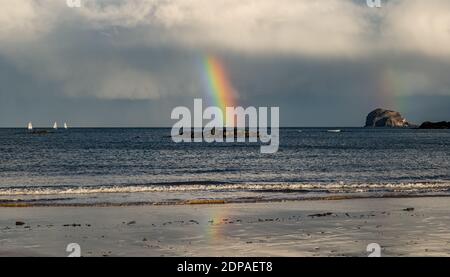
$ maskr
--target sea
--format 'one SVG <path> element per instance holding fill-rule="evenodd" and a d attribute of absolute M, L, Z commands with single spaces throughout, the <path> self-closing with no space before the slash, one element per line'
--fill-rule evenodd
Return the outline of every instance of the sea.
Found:
<path fill-rule="evenodd" d="M 33 133 L 25 129 L 0 129 L 0 206 L 69 206 L 170 205 L 205 203 L 228 203 L 251 202 L 356 198 L 440 196 L 450 196 L 450 130 L 339 128 L 281 128 L 279 152 L 272 154 L 261 154 L 260 143 L 243 142 L 229 143 L 176 143 L 172 141 L 170 128 L 78 128 L 51 130 Z M 339 129 L 341 132 L 330 132 L 329 129 Z"/>

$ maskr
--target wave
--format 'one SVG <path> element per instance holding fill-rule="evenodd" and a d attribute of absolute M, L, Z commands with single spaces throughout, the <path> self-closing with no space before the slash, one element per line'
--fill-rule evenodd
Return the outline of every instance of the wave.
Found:
<path fill-rule="evenodd" d="M 142 185 L 102 186 L 59 187 L 55 186 L 39 187 L 26 187 L 0 188 L 0 196 L 15 196 L 38 195 L 71 195 L 117 193 L 141 193 L 164 192 L 168 193 L 173 192 L 226 192 L 241 191 L 289 193 L 296 192 L 306 193 L 311 192 L 336 193 L 371 193 L 382 192 L 415 193 L 444 192 L 450 192 L 450 182 L 438 183 L 405 183 L 353 184 L 339 183 L 317 184 L 293 184 L 289 183 L 251 184 L 246 183 L 240 184 L 177 184 Z"/>

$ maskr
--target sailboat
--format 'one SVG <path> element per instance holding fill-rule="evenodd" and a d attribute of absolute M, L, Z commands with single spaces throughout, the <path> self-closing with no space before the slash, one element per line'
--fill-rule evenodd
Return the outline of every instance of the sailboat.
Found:
<path fill-rule="evenodd" d="M 64 129 L 68 129 L 68 126 L 66 122 L 64 124 Z"/>
<path fill-rule="evenodd" d="M 53 126 L 53 130 L 54 128 L 55 130 L 58 129 L 57 122 L 55 122 Z"/>
<path fill-rule="evenodd" d="M 27 127 L 29 131 L 30 130 L 33 130 L 32 122 L 29 122 Z"/>

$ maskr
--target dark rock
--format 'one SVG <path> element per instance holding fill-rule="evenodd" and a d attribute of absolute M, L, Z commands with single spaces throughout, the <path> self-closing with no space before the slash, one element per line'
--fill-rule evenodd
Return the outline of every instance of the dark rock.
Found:
<path fill-rule="evenodd" d="M 73 224 L 64 224 L 63 227 L 81 227 L 81 224 L 71 223 Z"/>
<path fill-rule="evenodd" d="M 441 122 L 426 122 L 422 123 L 419 127 L 419 129 L 450 129 L 450 122 L 443 121 Z"/>
<path fill-rule="evenodd" d="M 26 225 L 25 224 L 25 222 L 20 221 L 16 221 L 15 225 L 18 226 Z"/>
<path fill-rule="evenodd" d="M 405 211 L 410 212 L 415 210 L 415 208 L 406 208 L 402 211 Z"/>
<path fill-rule="evenodd" d="M 231 137 L 233 136 L 235 140 L 239 137 L 243 137 L 247 139 L 251 137 L 261 138 L 260 137 L 260 132 L 258 131 L 250 131 L 249 129 L 241 130 L 235 127 L 233 131 L 227 132 L 227 128 L 223 128 L 223 130 L 221 130 L 223 138 L 226 139 L 227 137 Z M 194 132 L 194 130 L 191 130 L 190 135 L 193 140 L 196 136 L 198 136 L 204 138 L 205 133 L 201 132 Z M 210 135 L 214 136 L 220 132 L 220 130 L 218 131 L 214 128 L 210 130 Z M 183 131 L 181 128 L 179 134 L 180 136 L 184 135 Z"/>
<path fill-rule="evenodd" d="M 131 221 L 126 224 L 128 225 L 132 225 L 136 224 L 136 221 Z"/>
<path fill-rule="evenodd" d="M 45 130 L 35 130 L 31 132 L 31 134 L 38 135 L 44 135 L 49 133 L 49 131 Z"/>
<path fill-rule="evenodd" d="M 399 112 L 382 109 L 379 108 L 371 112 L 367 115 L 365 127 L 412 127 L 413 125 L 408 122 Z"/>
<path fill-rule="evenodd" d="M 309 217 L 324 217 L 333 215 L 333 213 L 329 212 L 326 213 L 316 214 L 309 215 Z"/>

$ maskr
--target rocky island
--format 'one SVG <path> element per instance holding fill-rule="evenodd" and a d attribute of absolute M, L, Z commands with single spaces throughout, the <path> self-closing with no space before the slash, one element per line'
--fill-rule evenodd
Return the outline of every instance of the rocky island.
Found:
<path fill-rule="evenodd" d="M 371 112 L 367 115 L 365 127 L 395 127 L 399 128 L 412 127 L 414 126 L 408 122 L 399 112 L 378 108 Z"/>
<path fill-rule="evenodd" d="M 443 121 L 441 122 L 426 122 L 422 123 L 419 127 L 419 129 L 450 129 L 450 122 Z"/>

